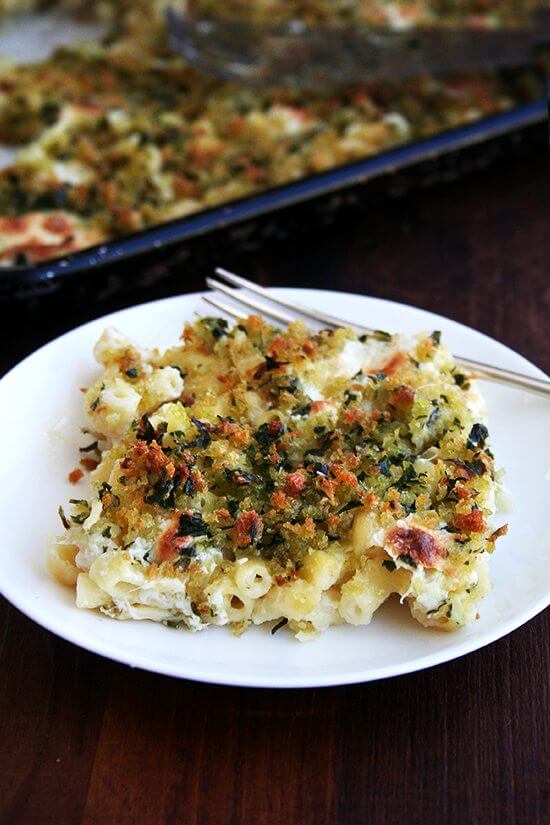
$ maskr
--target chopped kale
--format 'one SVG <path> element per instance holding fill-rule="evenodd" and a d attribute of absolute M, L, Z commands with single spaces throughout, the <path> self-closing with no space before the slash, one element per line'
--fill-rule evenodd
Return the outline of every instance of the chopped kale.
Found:
<path fill-rule="evenodd" d="M 399 559 L 405 564 L 406 564 L 411 567 L 415 568 L 417 567 L 417 563 L 416 562 L 408 553 L 404 553 L 399 555 Z"/>
<path fill-rule="evenodd" d="M 259 476 L 242 470 L 238 468 L 235 469 L 225 468 L 223 472 L 224 475 L 227 480 L 239 486 L 246 486 L 253 483 L 261 483 L 263 479 Z"/>
<path fill-rule="evenodd" d="M 215 340 L 218 340 L 227 334 L 228 330 L 228 321 L 222 318 L 210 317 L 202 319 L 202 325 L 211 333 Z"/>
<path fill-rule="evenodd" d="M 294 407 L 291 411 L 291 415 L 303 417 L 308 416 L 311 410 L 312 404 L 308 403 L 306 404 Z"/>
<path fill-rule="evenodd" d="M 480 423 L 475 423 L 472 427 L 467 440 L 467 447 L 472 450 L 477 448 L 482 449 L 485 445 L 486 440 L 489 434 L 486 426 Z"/>
<path fill-rule="evenodd" d="M 396 565 L 394 561 L 392 560 L 387 559 L 382 562 L 382 564 L 388 571 L 392 572 L 396 569 Z"/>
<path fill-rule="evenodd" d="M 79 449 L 79 451 L 84 453 L 94 451 L 98 449 L 98 441 L 95 441 L 90 444 L 84 447 Z"/>
<path fill-rule="evenodd" d="M 64 528 L 67 530 L 71 527 L 70 523 L 65 514 L 62 506 L 60 505 L 58 508 L 58 513 Z"/>
<path fill-rule="evenodd" d="M 299 387 L 299 383 L 297 378 L 293 376 L 290 377 L 284 376 L 288 379 L 286 384 L 282 385 L 279 385 L 278 390 L 279 392 L 284 391 L 294 395 L 297 391 Z"/>
<path fill-rule="evenodd" d="M 264 360 L 256 370 L 253 376 L 254 380 L 258 380 L 265 374 L 279 368 L 281 366 L 285 365 L 286 362 L 280 362 L 276 359 L 267 354 Z"/>
<path fill-rule="evenodd" d="M 171 479 L 161 479 L 157 482 L 149 493 L 144 497 L 144 501 L 149 504 L 156 504 L 166 509 L 175 509 L 175 496 L 177 489 L 177 481 L 173 478 Z"/>
<path fill-rule="evenodd" d="M 288 623 L 288 618 L 283 618 L 272 628 L 271 633 L 273 635 Z"/>
<path fill-rule="evenodd" d="M 235 518 L 239 510 L 239 501 L 236 499 L 230 499 L 227 504 L 227 508 L 231 516 Z"/>
<path fill-rule="evenodd" d="M 185 445 L 187 447 L 197 447 L 201 449 L 208 447 L 212 440 L 210 433 L 212 426 L 193 417 L 192 421 L 198 431 L 197 437 L 193 440 Z"/>
<path fill-rule="evenodd" d="M 481 460 L 476 460 L 471 462 L 467 461 L 463 462 L 466 467 L 476 476 L 481 476 L 485 474 L 487 470 L 486 466 Z"/>
<path fill-rule="evenodd" d="M 148 443 L 156 439 L 157 434 L 148 417 L 145 414 L 135 425 L 137 439 L 146 441 Z"/>
<path fill-rule="evenodd" d="M 469 388 L 470 384 L 466 376 L 457 372 L 453 377 L 456 384 L 463 389 L 466 390 Z"/>
<path fill-rule="evenodd" d="M 351 500 L 339 510 L 338 509 L 338 514 L 341 514 L 358 507 L 363 503 L 359 500 Z"/>
<path fill-rule="evenodd" d="M 418 476 L 413 466 L 409 464 L 403 471 L 398 483 L 397 487 L 400 491 L 408 487 L 413 483 L 418 480 Z"/>
<path fill-rule="evenodd" d="M 388 342 L 392 341 L 393 337 L 390 333 L 382 330 L 374 330 L 373 337 L 377 340 L 381 341 Z"/>
<path fill-rule="evenodd" d="M 270 445 L 285 433 L 286 428 L 282 421 L 276 419 L 267 423 L 263 423 L 254 434 L 254 437 L 264 451 L 268 450 Z"/>
<path fill-rule="evenodd" d="M 179 519 L 178 536 L 195 536 L 208 535 L 209 531 L 207 526 L 199 512 L 193 512 L 195 513 L 188 514 L 182 513 Z"/>

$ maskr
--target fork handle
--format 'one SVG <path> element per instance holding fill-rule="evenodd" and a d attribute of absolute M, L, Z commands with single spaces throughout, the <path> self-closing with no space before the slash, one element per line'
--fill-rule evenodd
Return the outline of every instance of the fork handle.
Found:
<path fill-rule="evenodd" d="M 497 367 L 478 361 L 457 356 L 455 356 L 455 360 L 458 365 L 465 368 L 471 373 L 473 377 L 485 379 L 511 386 L 538 394 L 550 399 L 550 381 L 546 379 L 540 379 L 502 368 Z"/>

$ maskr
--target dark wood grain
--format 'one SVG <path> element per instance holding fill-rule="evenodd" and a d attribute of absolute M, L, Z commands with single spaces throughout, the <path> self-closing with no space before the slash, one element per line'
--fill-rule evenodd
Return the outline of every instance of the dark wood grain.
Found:
<path fill-rule="evenodd" d="M 448 823 L 537 825 L 549 821 L 549 615 L 541 615 L 509 637 L 458 661 L 410 676 L 346 688 L 299 691 L 229 689 L 184 682 L 133 670 L 77 649 L 36 626 L 5 602 L 0 600 L 0 821 L 8 823 L 233 823 L 241 825 Z M 222 262 L 259 278 L 263 283 L 344 289 L 399 300 L 439 312 L 490 333 L 549 370 L 548 324 L 550 300 L 548 210 L 550 175 L 544 151 L 500 164 L 477 176 L 343 215 L 334 226 L 266 244 L 253 255 L 237 248 Z M 13 326 L 0 355 L 4 370 L 38 345 L 82 321 L 126 303 L 177 292 L 201 287 L 204 271 L 179 272 L 177 251 L 154 265 L 167 267 L 165 282 L 153 290 L 95 305 L 75 303 L 75 298 L 1 310 L 3 327 Z"/>

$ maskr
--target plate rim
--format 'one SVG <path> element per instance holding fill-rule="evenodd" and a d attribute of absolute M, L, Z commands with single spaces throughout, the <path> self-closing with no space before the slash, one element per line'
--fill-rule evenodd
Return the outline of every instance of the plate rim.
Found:
<path fill-rule="evenodd" d="M 290 676 L 261 675 L 244 677 L 238 673 L 213 673 L 203 666 L 192 665 L 192 673 L 184 673 L 177 666 L 155 661 L 150 655 L 139 652 L 129 657 L 109 648 L 109 644 L 102 640 L 84 641 L 78 631 L 72 632 L 71 627 L 62 626 L 62 620 L 35 610 L 31 600 L 26 601 L 18 588 L 11 590 L 9 581 L 0 579 L 0 594 L 22 614 L 42 628 L 64 640 L 87 651 L 127 666 L 175 678 L 211 684 L 254 688 L 287 689 L 330 687 L 364 683 L 405 675 L 441 665 L 486 647 L 523 626 L 545 610 L 550 604 L 550 591 L 540 597 L 517 617 L 510 618 L 489 632 L 481 644 L 474 633 L 452 648 L 432 652 L 401 664 L 381 665 L 364 670 L 359 669 L 312 677 L 300 673 Z M 519 360 L 533 376 L 545 378 L 549 377 L 542 370 L 518 352 L 483 332 L 454 319 L 405 302 L 340 290 L 293 287 L 268 287 L 268 291 L 294 292 L 306 296 L 311 293 L 328 296 L 334 294 L 418 312 L 431 319 L 441 319 L 487 340 L 505 355 Z M 20 360 L 0 378 L 0 385 L 5 384 L 12 374 L 50 347 L 57 345 L 66 338 L 98 323 L 111 324 L 114 318 L 124 313 L 160 306 L 168 302 L 200 300 L 209 291 L 205 290 L 166 297 L 125 307 L 85 322 L 55 337 Z"/>

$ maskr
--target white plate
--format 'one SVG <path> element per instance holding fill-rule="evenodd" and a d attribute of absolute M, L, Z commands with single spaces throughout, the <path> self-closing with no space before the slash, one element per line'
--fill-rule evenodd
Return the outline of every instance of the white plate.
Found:
<path fill-rule="evenodd" d="M 0 588 L 8 600 L 36 622 L 67 640 L 118 661 L 157 672 L 202 681 L 245 686 L 288 687 L 322 686 L 360 682 L 411 672 L 449 660 L 480 648 L 517 628 L 550 604 L 550 509 L 548 505 L 550 457 L 550 440 L 547 435 L 549 408 L 547 399 L 485 383 L 492 445 L 499 465 L 507 468 L 506 480 L 515 500 L 515 512 L 496 520 L 510 522 L 509 536 L 499 540 L 491 565 L 494 590 L 480 606 L 481 619 L 452 635 L 426 630 L 412 620 L 406 607 L 393 600 L 376 613 L 370 627 L 333 627 L 312 643 L 300 644 L 284 631 L 272 636 L 267 628 L 256 627 L 237 639 L 225 628 L 213 627 L 195 634 L 147 622 L 118 622 L 96 613 L 75 608 L 73 592 L 56 584 L 45 571 L 45 535 L 60 528 L 56 509 L 77 491 L 66 482 L 67 474 L 76 464 L 82 415 L 80 387 L 89 385 L 98 369 L 92 358 L 92 346 L 106 325 L 113 325 L 143 344 L 165 346 L 177 341 L 183 322 L 209 310 L 197 294 L 158 301 L 124 310 L 87 324 L 55 340 L 24 360 L 0 382 L 0 430 L 3 439 L 0 478 Z M 543 374 L 522 357 L 483 334 L 436 315 L 407 306 L 361 296 L 322 291 L 286 289 L 284 294 L 318 309 L 383 329 L 408 332 L 440 330 L 454 352 L 534 375 Z"/>

